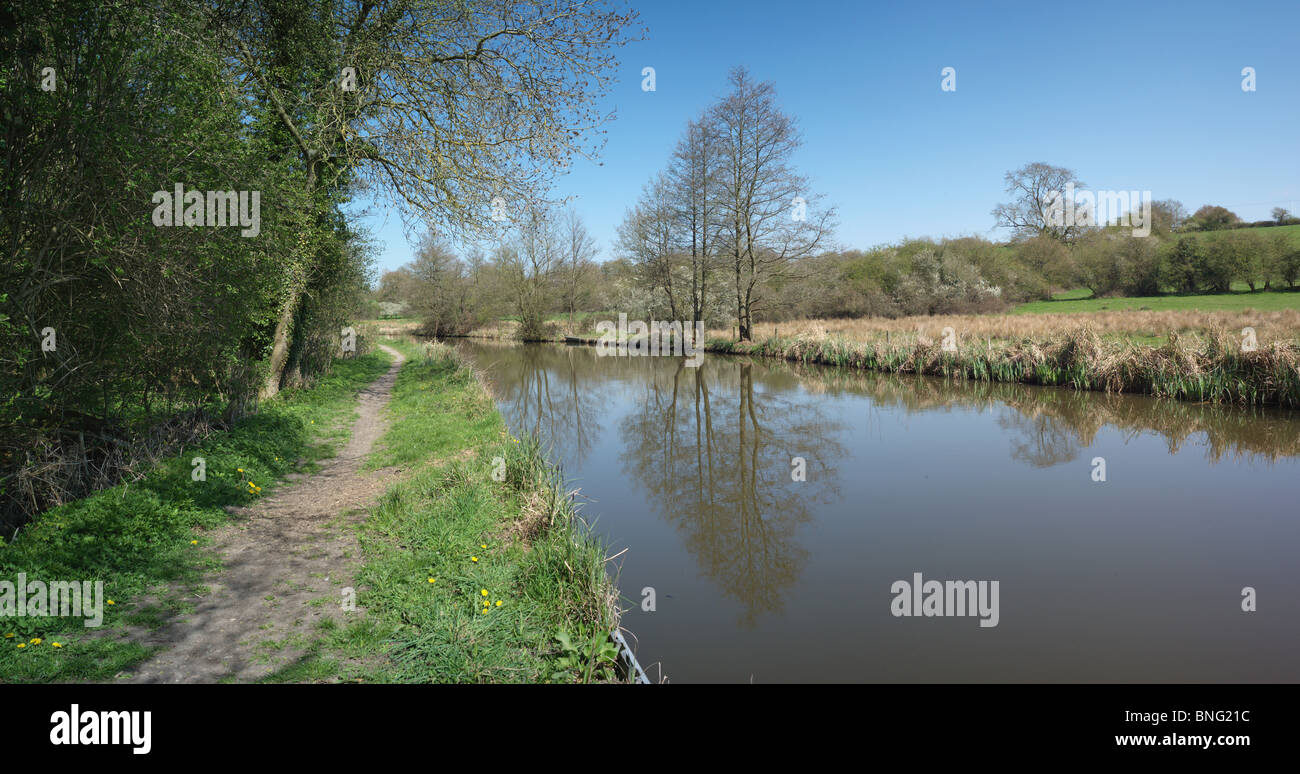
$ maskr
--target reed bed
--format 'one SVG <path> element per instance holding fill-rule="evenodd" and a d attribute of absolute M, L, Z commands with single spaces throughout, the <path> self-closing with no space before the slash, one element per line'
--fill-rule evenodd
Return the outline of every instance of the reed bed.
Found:
<path fill-rule="evenodd" d="M 882 339 L 855 341 L 839 334 L 776 336 L 750 343 L 717 337 L 707 340 L 706 351 L 752 355 L 890 373 L 922 374 L 964 380 L 1068 386 L 1078 390 L 1137 393 L 1192 401 L 1300 407 L 1300 346 L 1290 341 L 1260 342 L 1255 351 L 1243 351 L 1239 339 L 1221 327 L 1185 335 L 1172 330 L 1163 345 L 1153 346 L 1123 338 L 1105 337 L 1087 325 L 1071 328 L 1045 340 L 1026 337 L 1013 340 L 958 336 L 955 351 L 944 351 L 941 340 L 919 337 L 897 341 Z"/>
<path fill-rule="evenodd" d="M 1247 311 L 1123 310 L 1087 313 L 1016 315 L 948 315 L 898 318 L 810 319 L 758 324 L 756 334 L 773 333 L 752 342 L 734 342 L 734 329 L 711 329 L 706 336 L 707 352 L 745 354 L 890 373 L 912 373 L 967 380 L 1065 386 L 1080 390 L 1134 393 L 1192 401 L 1300 407 L 1300 310 Z M 501 321 L 468 334 L 475 339 L 510 340 L 514 333 L 512 321 Z M 942 346 L 945 327 L 955 333 L 956 351 L 945 351 Z M 1243 351 L 1243 330 L 1254 330 L 1256 350 Z"/>
<path fill-rule="evenodd" d="M 468 338 L 494 340 L 512 340 L 517 341 L 519 337 L 519 322 L 514 320 L 496 320 L 472 330 L 465 334 L 462 338 Z M 562 336 L 556 336 L 557 340 L 562 340 Z"/>
<path fill-rule="evenodd" d="M 839 336 L 853 341 L 938 339 L 944 327 L 952 327 L 961 340 L 988 339 L 1048 341 L 1058 339 L 1069 331 L 1087 329 L 1107 338 L 1165 338 L 1171 333 L 1198 337 L 1219 331 L 1239 331 L 1248 327 L 1253 328 L 1260 343 L 1276 341 L 1300 341 L 1300 310 L 1247 311 L 1163 310 L 1159 311 L 1121 310 L 1063 314 L 1002 315 L 948 315 L 904 317 L 900 318 L 808 319 L 756 324 L 755 337 L 820 338 Z M 734 337 L 734 329 L 710 329 L 709 338 Z"/>

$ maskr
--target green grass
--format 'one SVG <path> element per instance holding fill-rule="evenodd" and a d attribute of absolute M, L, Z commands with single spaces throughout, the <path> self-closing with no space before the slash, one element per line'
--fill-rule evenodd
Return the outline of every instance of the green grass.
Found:
<path fill-rule="evenodd" d="M 1126 310 L 1181 311 L 1239 311 L 1247 309 L 1270 311 L 1300 308 L 1300 290 L 1293 291 L 1284 288 L 1279 290 L 1251 292 L 1245 283 L 1232 283 L 1232 292 L 1224 294 L 1186 295 L 1167 294 L 1153 297 L 1111 298 L 1093 298 L 1091 291 L 1085 288 L 1074 289 L 1055 294 L 1051 300 L 1024 303 L 1012 310 L 1011 314 L 1074 313 Z M 1241 230 L 1270 240 L 1279 234 L 1285 234 L 1291 246 L 1300 247 L 1300 225 L 1262 227 Z M 1188 232 L 1177 237 L 1186 236 L 1202 242 L 1223 234 L 1236 233 L 1232 230 L 1212 232 Z"/>
<path fill-rule="evenodd" d="M 371 465 L 420 465 L 414 474 L 391 489 L 360 530 L 364 565 L 357 578 L 358 602 L 365 615 L 320 633 L 306 657 L 270 679 L 287 680 L 391 682 L 573 682 L 613 678 L 606 639 L 613 625 L 612 586 L 604 570 L 604 550 L 579 522 L 557 476 L 534 441 L 509 438 L 500 414 L 472 373 L 440 346 L 428 358 L 416 344 L 388 342 L 408 355 L 389 405 L 391 426 L 371 460 Z M 497 458 L 504 480 L 493 480 Z"/>
<path fill-rule="evenodd" d="M 504 424 L 487 395 L 476 386 L 468 372 L 460 374 L 454 384 L 449 381 L 456 372 L 440 373 L 438 380 L 424 367 L 417 364 L 424 358 L 421 345 L 405 341 L 384 340 L 386 344 L 400 350 L 413 365 L 400 370 L 388 409 L 391 420 L 390 427 L 367 462 L 367 467 L 405 466 L 459 452 L 503 432 Z"/>
<path fill-rule="evenodd" d="M 1288 309 L 1300 310 L 1300 291 L 1268 291 L 1250 292 L 1240 288 L 1232 293 L 1201 295 L 1165 295 L 1150 297 L 1127 297 L 1093 298 L 1088 289 L 1077 289 L 1057 294 L 1052 300 L 1025 303 L 1012 310 L 1010 314 L 1066 314 L 1129 310 L 1174 311 L 1239 311 L 1249 309 L 1260 311 L 1272 311 Z"/>
<path fill-rule="evenodd" d="M 0 625 L 0 635 L 13 634 L 14 638 L 0 640 L 0 682 L 104 681 L 148 657 L 152 651 L 122 638 L 126 625 L 157 628 L 171 615 L 186 609 L 180 597 L 197 590 L 205 572 L 214 568 L 217 560 L 206 551 L 204 532 L 228 521 L 222 505 L 247 504 L 267 494 L 291 471 L 312 469 L 319 460 L 332 455 L 348 434 L 358 392 L 385 372 L 391 359 L 381 351 L 356 358 L 336 361 L 330 374 L 309 389 L 290 390 L 262 404 L 258 413 L 160 463 L 141 480 L 123 484 L 46 512 L 20 532 L 12 544 L 0 547 L 0 579 L 13 582 L 20 571 L 30 580 L 103 581 L 105 597 L 116 604 L 105 605 L 103 627 L 86 629 L 81 619 L 46 617 L 5 618 Z M 192 481 L 192 459 L 201 456 L 206 461 L 206 481 Z M 42 642 L 19 649 L 17 643 L 41 638 Z M 145 602 L 152 595 L 162 601 Z M 249 481 L 262 489 L 250 490 Z"/>

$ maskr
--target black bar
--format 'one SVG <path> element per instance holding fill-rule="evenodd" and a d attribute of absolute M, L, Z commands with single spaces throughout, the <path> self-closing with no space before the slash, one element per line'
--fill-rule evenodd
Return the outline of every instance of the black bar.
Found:
<path fill-rule="evenodd" d="M 146 686 L 62 684 L 0 687 L 7 715 L 4 754 L 41 760 L 47 769 L 69 760 L 188 763 L 265 762 L 267 750 L 278 760 L 333 762 L 341 755 L 382 753 L 372 763 L 385 769 L 407 755 L 435 755 L 428 763 L 439 767 L 445 749 L 495 762 L 504 754 L 536 755 L 551 744 L 557 757 L 577 743 L 605 757 L 627 744 L 654 758 L 749 754 L 785 749 L 820 760 L 836 750 L 879 761 L 888 752 L 907 752 L 907 760 L 957 759 L 985 761 L 1103 759 L 1237 759 L 1256 755 L 1285 756 L 1294 746 L 1296 692 L 1293 686 L 1239 685 L 906 685 L 739 687 L 701 686 L 621 689 L 425 686 Z M 53 713 L 68 713 L 75 703 L 84 722 L 88 711 L 150 711 L 150 752 L 136 755 L 130 746 L 52 745 Z M 1190 743 L 1193 736 L 1212 737 L 1211 747 Z"/>

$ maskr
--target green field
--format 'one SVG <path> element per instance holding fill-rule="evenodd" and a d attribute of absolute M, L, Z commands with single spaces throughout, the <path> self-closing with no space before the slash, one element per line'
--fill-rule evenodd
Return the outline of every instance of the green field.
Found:
<path fill-rule="evenodd" d="M 1281 290 L 1270 292 L 1250 292 L 1245 283 L 1233 283 L 1233 293 L 1198 295 L 1166 295 L 1146 297 L 1126 297 L 1094 298 L 1088 289 L 1081 288 L 1058 293 L 1050 300 L 1024 303 L 1012 310 L 1012 314 L 1077 313 L 1124 310 L 1185 311 L 1239 311 L 1248 309 L 1271 311 L 1300 308 L 1300 292 Z M 1278 234 L 1285 234 L 1293 246 L 1300 247 L 1300 224 L 1249 229 L 1250 233 L 1269 239 Z M 1218 234 L 1233 233 L 1226 231 L 1212 232 L 1190 232 L 1184 235 L 1203 241 Z"/>
<path fill-rule="evenodd" d="M 1300 291 L 1288 291 L 1250 292 L 1245 290 L 1223 294 L 1199 295 L 1166 295 L 1150 297 L 1122 297 L 1094 298 L 1088 289 L 1077 289 L 1056 294 L 1052 300 L 1025 303 L 1012 310 L 1012 314 L 1064 314 L 1127 310 L 1178 311 L 1213 311 L 1217 310 L 1238 311 L 1249 309 L 1264 311 L 1292 309 L 1300 310 Z"/>

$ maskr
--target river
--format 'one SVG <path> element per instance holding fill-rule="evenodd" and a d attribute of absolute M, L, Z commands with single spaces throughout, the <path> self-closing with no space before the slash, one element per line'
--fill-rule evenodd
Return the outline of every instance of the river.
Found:
<path fill-rule="evenodd" d="M 680 682 L 1135 682 L 1300 681 L 1300 415 L 1025 386 L 949 382 L 709 355 L 697 369 L 668 357 L 598 357 L 594 348 L 461 341 L 458 345 L 488 377 L 511 432 L 538 435 L 583 502 L 581 513 L 614 554 L 626 610 L 622 619 L 651 678 Z"/>

